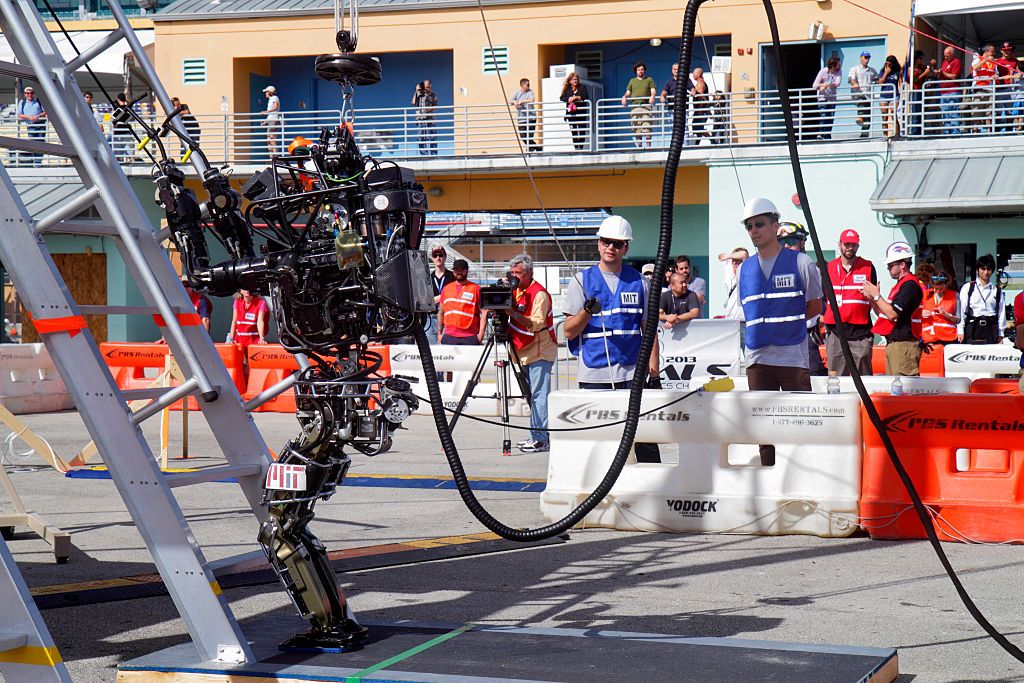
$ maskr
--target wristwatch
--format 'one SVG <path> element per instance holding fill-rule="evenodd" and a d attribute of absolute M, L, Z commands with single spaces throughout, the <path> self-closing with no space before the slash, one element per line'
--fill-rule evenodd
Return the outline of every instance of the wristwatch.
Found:
<path fill-rule="evenodd" d="M 877 294 L 873 297 L 873 301 L 876 302 L 881 298 L 881 294 Z"/>

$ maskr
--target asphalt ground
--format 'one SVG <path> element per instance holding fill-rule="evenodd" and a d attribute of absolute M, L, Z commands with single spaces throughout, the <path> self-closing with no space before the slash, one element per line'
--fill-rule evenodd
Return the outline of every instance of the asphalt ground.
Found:
<path fill-rule="evenodd" d="M 523 625 L 898 648 L 902 682 L 1024 681 L 1024 666 L 1003 652 L 968 616 L 926 542 L 878 542 L 860 535 L 844 539 L 635 533 L 604 530 L 575 530 L 568 542 L 539 546 L 513 546 L 480 540 L 484 531 L 452 489 L 345 486 L 332 499 L 319 503 L 313 529 L 339 559 L 340 578 L 357 613 L 366 620 Z M 8 543 L 29 586 L 39 593 L 45 620 L 75 681 L 113 681 L 118 663 L 188 641 L 183 622 L 165 594 L 131 598 L 113 588 L 96 604 L 75 604 L 85 593 L 71 584 L 153 574 L 154 566 L 111 480 L 69 479 L 30 460 L 8 470 L 28 507 L 72 534 L 73 550 L 68 564 L 56 565 L 47 545 L 24 528 Z M 945 544 L 969 591 L 993 623 L 1017 643 L 1024 643 L 1024 547 Z M 236 485 L 211 482 L 174 491 L 208 560 L 256 550 L 256 524 Z M 451 477 L 430 418 L 413 416 L 396 436 L 394 450 L 375 459 L 356 455 L 350 476 L 399 475 Z M 500 456 L 500 429 L 463 420 L 455 433 L 469 472 L 473 477 L 544 479 L 548 454 Z M 291 615 L 293 607 L 277 583 L 258 581 L 224 589 L 243 630 L 274 614 Z M 68 459 L 90 440 L 77 413 L 25 416 L 25 421 Z M 478 494 L 488 509 L 513 526 L 541 525 L 537 492 L 485 491 Z M 192 459 L 171 466 L 207 466 L 223 462 L 201 417 L 193 414 L 190 426 Z M 294 417 L 259 413 L 255 417 L 270 447 L 277 449 L 297 430 Z M 411 543 L 442 551 L 383 554 L 382 545 Z M 146 424 L 147 438 L 156 447 L 158 424 Z M 247 636 L 282 639 L 292 634 L 253 634 Z M 524 651 L 500 653 L 508 658 L 532 656 Z M 429 541 L 468 534 L 474 538 Z"/>

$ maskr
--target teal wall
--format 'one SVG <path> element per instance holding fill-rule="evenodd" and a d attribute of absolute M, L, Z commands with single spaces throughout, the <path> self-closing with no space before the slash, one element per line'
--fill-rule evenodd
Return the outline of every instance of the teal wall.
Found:
<path fill-rule="evenodd" d="M 708 221 L 709 209 L 708 205 L 676 205 L 673 214 L 673 228 L 670 257 L 685 254 L 691 257 L 692 264 L 697 267 L 702 277 L 706 277 L 708 271 L 709 239 Z M 660 206 L 642 206 L 640 207 L 614 207 L 611 212 L 622 216 L 631 222 L 634 233 L 634 239 L 627 258 L 634 261 L 653 262 L 656 253 L 660 224 Z"/>
<path fill-rule="evenodd" d="M 915 246 L 916 240 L 914 229 L 884 225 L 881 216 L 870 208 L 868 201 L 883 173 L 885 160 L 882 153 L 865 153 L 858 154 L 801 156 L 802 168 L 815 223 L 826 257 L 833 258 L 840 232 L 849 228 L 856 229 L 862 238 L 860 255 L 875 263 L 885 292 L 892 284 L 881 265 L 886 247 L 895 240 L 906 240 Z M 740 221 L 744 202 L 754 197 L 768 197 L 779 208 L 783 219 L 808 225 L 803 211 L 795 206 L 792 199 L 796 189 L 788 156 L 736 158 L 734 168 L 731 162 L 711 163 L 709 170 L 709 253 L 717 255 L 741 246 L 753 251 L 750 241 Z M 713 265 L 715 271 L 709 279 L 709 315 L 720 315 L 726 295 L 724 268 Z"/>

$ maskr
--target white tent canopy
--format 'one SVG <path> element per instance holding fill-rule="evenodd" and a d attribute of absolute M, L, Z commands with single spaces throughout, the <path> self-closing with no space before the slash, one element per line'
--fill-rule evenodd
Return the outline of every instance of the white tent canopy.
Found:
<path fill-rule="evenodd" d="M 92 60 L 89 65 L 95 73 L 122 74 L 124 70 L 123 62 L 125 54 L 131 51 L 126 41 L 122 39 Z M 79 51 L 84 51 L 97 43 L 107 35 L 109 31 L 99 30 L 95 31 L 68 31 L 71 37 Z M 55 32 L 51 34 L 64 59 L 69 60 L 77 56 L 64 34 Z M 0 35 L 0 61 L 16 62 L 13 52 L 5 36 Z M 151 30 L 135 30 L 136 34 L 143 45 L 153 42 L 155 31 Z"/>
<path fill-rule="evenodd" d="M 1004 41 L 1019 42 L 1024 30 L 1024 0 L 917 0 L 915 7 L 916 15 L 932 25 L 940 34 L 957 42 L 962 42 L 975 49 L 986 43 L 998 43 Z"/>

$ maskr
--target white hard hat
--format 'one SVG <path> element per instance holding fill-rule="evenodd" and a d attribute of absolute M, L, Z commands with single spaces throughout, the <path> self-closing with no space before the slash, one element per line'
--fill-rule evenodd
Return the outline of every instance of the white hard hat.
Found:
<path fill-rule="evenodd" d="M 741 219 L 741 223 L 745 223 L 745 221 L 752 217 L 764 214 L 773 214 L 777 219 L 780 214 L 774 203 L 767 198 L 751 198 L 745 205 Z"/>
<path fill-rule="evenodd" d="M 885 261 L 887 265 L 900 261 L 913 259 L 914 253 L 910 245 L 904 241 L 898 241 L 891 244 L 887 249 L 885 255 Z"/>
<path fill-rule="evenodd" d="M 616 215 L 612 215 L 605 218 L 602 222 L 596 236 L 611 239 L 629 241 L 633 240 L 633 234 L 631 225 L 625 218 Z"/>

